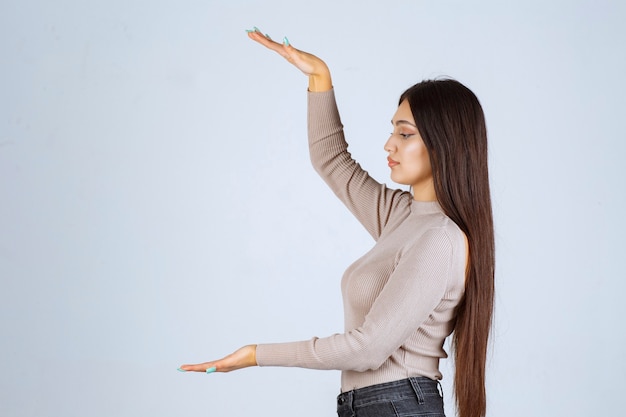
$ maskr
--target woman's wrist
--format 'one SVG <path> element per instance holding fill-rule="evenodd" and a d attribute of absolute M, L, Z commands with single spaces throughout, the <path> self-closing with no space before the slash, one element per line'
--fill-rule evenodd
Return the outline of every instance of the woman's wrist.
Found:
<path fill-rule="evenodd" d="M 254 345 L 250 345 L 251 351 L 250 356 L 249 360 L 250 359 L 251 366 L 258 366 L 258 364 L 256 358 L 256 354 L 257 346 L 255 343 Z"/>
<path fill-rule="evenodd" d="M 332 89 L 332 81 L 329 69 L 325 67 L 315 74 L 309 75 L 309 91 L 314 92 L 321 92 L 328 91 Z"/>

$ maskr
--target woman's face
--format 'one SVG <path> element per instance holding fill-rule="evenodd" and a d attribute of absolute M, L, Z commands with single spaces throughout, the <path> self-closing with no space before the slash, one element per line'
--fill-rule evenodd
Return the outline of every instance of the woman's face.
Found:
<path fill-rule="evenodd" d="M 391 179 L 398 184 L 411 185 L 413 189 L 415 199 L 429 201 L 436 199 L 432 177 L 432 171 L 428 152 L 420 135 L 412 114 L 408 100 L 403 100 L 392 119 L 393 131 L 384 148 L 388 153 L 388 165 L 391 170 Z"/>

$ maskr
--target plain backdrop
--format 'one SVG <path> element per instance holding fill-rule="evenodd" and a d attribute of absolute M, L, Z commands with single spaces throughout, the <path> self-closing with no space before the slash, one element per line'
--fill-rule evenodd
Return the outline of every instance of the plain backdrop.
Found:
<path fill-rule="evenodd" d="M 339 391 L 339 372 L 286 368 L 251 368 L 228 374 L 185 374 L 175 371 L 178 365 L 220 358 L 244 344 L 299 340 L 343 331 L 339 282 L 344 269 L 373 245 L 373 241 L 312 171 L 306 144 L 306 78 L 282 59 L 249 40 L 244 32 L 255 25 L 279 41 L 286 34 L 293 45 L 321 56 L 332 69 L 337 99 L 352 154 L 377 180 L 390 184 L 383 147 L 400 92 L 419 80 L 450 75 L 470 87 L 482 101 L 489 128 L 491 181 L 497 240 L 497 307 L 488 372 L 488 416 L 576 416 L 620 414 L 626 385 L 625 277 L 624 269 L 626 117 L 626 3 L 618 1 L 376 1 L 46 0 L 2 0 L 0 12 L 0 416 L 328 416 L 335 415 L 335 397 Z M 453 363 L 442 361 L 448 416 L 454 414 L 451 386 Z"/>

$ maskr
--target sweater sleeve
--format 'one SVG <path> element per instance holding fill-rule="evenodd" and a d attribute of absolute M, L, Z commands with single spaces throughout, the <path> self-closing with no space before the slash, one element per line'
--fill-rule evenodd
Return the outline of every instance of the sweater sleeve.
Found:
<path fill-rule="evenodd" d="M 331 370 L 351 370 L 360 372 L 377 369 L 409 338 L 437 307 L 446 293 L 448 277 L 452 260 L 459 254 L 454 254 L 456 245 L 452 245 L 452 239 L 444 229 L 436 228 L 429 231 L 403 255 L 391 276 L 374 302 L 362 325 L 344 333 L 322 338 L 315 337 L 309 340 L 289 343 L 261 344 L 257 346 L 257 361 L 260 366 L 284 366 Z"/>
<path fill-rule="evenodd" d="M 409 193 L 390 189 L 375 180 L 353 159 L 347 149 L 348 145 L 345 140 L 343 128 L 335 100 L 334 89 L 326 92 L 308 92 L 308 132 L 311 161 L 315 169 L 339 198 L 362 224 L 374 239 L 378 239 L 382 230 L 387 222 L 394 206 L 401 201 L 408 206 L 411 197 Z"/>

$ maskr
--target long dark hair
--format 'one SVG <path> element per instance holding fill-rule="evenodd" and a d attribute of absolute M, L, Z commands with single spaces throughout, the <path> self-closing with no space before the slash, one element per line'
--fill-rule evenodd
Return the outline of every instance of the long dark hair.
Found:
<path fill-rule="evenodd" d="M 487 160 L 487 132 L 483 110 L 476 96 L 466 87 L 457 81 L 449 79 L 423 81 L 413 86 L 402 94 L 400 101 L 408 100 L 413 116 L 430 157 L 435 191 L 438 201 L 446 215 L 453 220 L 467 236 L 469 245 L 469 260 L 466 272 L 465 293 L 456 311 L 456 320 L 452 343 L 455 360 L 454 390 L 459 417 L 483 417 L 486 411 L 485 372 L 487 351 L 494 304 L 494 282 L 495 256 L 494 233 Z"/>

